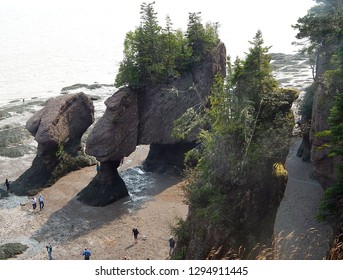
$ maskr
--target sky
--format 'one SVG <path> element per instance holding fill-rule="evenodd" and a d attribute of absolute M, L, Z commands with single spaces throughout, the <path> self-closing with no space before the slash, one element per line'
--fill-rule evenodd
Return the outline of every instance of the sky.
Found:
<path fill-rule="evenodd" d="M 155 0 L 155 11 L 158 13 L 160 25 L 164 26 L 164 20 L 167 15 L 170 16 L 175 28 L 180 28 L 185 31 L 187 27 L 188 16 L 189 12 L 201 12 L 203 23 L 209 22 L 219 22 L 220 26 L 219 33 L 221 40 L 225 43 L 228 53 L 231 57 L 242 56 L 248 51 L 249 45 L 248 41 L 252 39 L 259 28 L 262 32 L 266 46 L 271 46 L 270 52 L 278 52 L 291 53 L 294 47 L 290 44 L 295 40 L 296 31 L 290 26 L 296 23 L 298 18 L 304 16 L 307 12 L 316 3 L 312 0 L 206 0 L 199 0 L 195 1 L 191 0 L 175 0 L 171 1 L 161 0 Z M 104 16 L 103 11 L 107 11 L 106 16 L 114 16 L 111 20 L 115 23 L 113 33 L 117 34 L 118 38 L 122 40 L 127 32 L 139 25 L 140 19 L 140 5 L 144 2 L 149 3 L 153 1 L 131 0 L 120 1 L 110 0 L 23 0 L 0 0 L 0 8 L 12 7 L 41 10 L 43 14 L 45 9 L 64 9 L 73 12 L 77 12 L 90 11 L 94 20 L 102 21 Z"/>

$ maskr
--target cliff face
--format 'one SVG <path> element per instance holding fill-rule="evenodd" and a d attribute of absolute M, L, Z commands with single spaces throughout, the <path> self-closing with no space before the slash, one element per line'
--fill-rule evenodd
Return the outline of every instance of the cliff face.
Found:
<path fill-rule="evenodd" d="M 128 156 L 136 149 L 138 133 L 138 124 L 139 120 L 138 115 L 138 107 L 137 96 L 134 92 L 127 88 L 120 90 L 105 101 L 106 109 L 104 114 L 98 121 L 92 130 L 86 142 L 86 153 L 97 158 L 101 162 L 121 160 L 123 157 Z"/>
<path fill-rule="evenodd" d="M 211 90 L 214 77 L 219 72 L 224 78 L 226 69 L 226 51 L 224 43 L 219 43 L 211 54 L 207 56 L 205 60 L 197 64 L 191 71 L 183 73 L 181 78 L 176 79 L 167 85 L 160 85 L 150 88 L 145 91 L 138 94 L 139 108 L 139 123 L 138 144 L 174 144 L 181 141 L 172 137 L 171 132 L 173 129 L 173 122 L 180 117 L 189 108 L 193 107 L 196 109 L 207 102 L 207 98 Z M 190 142 L 195 140 L 195 135 L 186 140 Z"/>
<path fill-rule="evenodd" d="M 271 154 L 266 157 L 262 156 L 248 171 L 245 179 L 237 179 L 234 185 L 223 182 L 218 182 L 217 188 L 220 188 L 220 202 L 210 208 L 199 205 L 195 207 L 190 206 L 190 211 L 186 221 L 177 231 L 178 243 L 175 253 L 176 258 L 187 259 L 235 259 L 239 258 L 254 259 L 263 255 L 261 252 L 267 248 L 272 248 L 275 218 L 284 193 L 287 182 L 287 172 L 284 168 L 283 164 L 288 153 L 288 145 L 273 150 Z M 283 128 L 290 139 L 293 127 L 293 120 L 290 116 L 292 103 L 296 97 L 293 91 L 283 90 L 279 106 L 266 106 L 261 109 L 261 115 L 263 119 L 264 129 L 268 130 L 275 117 L 275 114 L 283 114 L 283 120 L 279 123 L 280 127 L 274 125 L 273 129 Z"/>
<path fill-rule="evenodd" d="M 160 84 L 138 92 L 125 88 L 121 89 L 106 101 L 107 108 L 105 114 L 95 125 L 88 138 L 86 145 L 86 152 L 101 162 L 101 170 L 88 186 L 79 194 L 78 199 L 84 203 L 96 206 L 103 206 L 113 202 L 127 195 L 125 184 L 118 175 L 117 169 L 123 157 L 128 155 L 134 151 L 136 146 L 140 144 L 151 144 L 150 153 L 144 165 L 150 171 L 160 171 L 165 172 L 171 165 L 172 169 L 179 170 L 183 168 L 184 153 L 195 146 L 195 134 L 184 141 L 172 138 L 172 132 L 175 120 L 192 107 L 197 108 L 207 103 L 207 99 L 211 91 L 215 75 L 219 73 L 224 77 L 226 70 L 226 50 L 223 43 L 219 43 L 215 49 L 202 61 L 197 64 L 191 71 L 185 72 L 179 77 L 167 84 Z"/>
<path fill-rule="evenodd" d="M 311 161 L 314 167 L 316 180 L 317 179 L 324 189 L 332 185 L 336 182 L 337 178 L 335 173 L 338 161 L 328 156 L 330 151 L 326 148 L 323 148 L 325 144 L 328 144 L 328 139 L 324 137 L 317 137 L 316 133 L 329 129 L 328 123 L 328 119 L 334 98 L 332 94 L 328 93 L 323 86 L 319 86 L 315 94 L 314 99 L 312 117 L 311 128 L 309 138 L 311 145 Z"/>
<path fill-rule="evenodd" d="M 238 186 L 230 191 L 225 197 L 224 205 L 222 210 L 228 223 L 220 225 L 213 225 L 207 218 L 199 216 L 196 210 L 191 209 L 187 219 L 187 244 L 179 243 L 175 254 L 182 254 L 185 259 L 255 259 L 266 248 L 270 248 L 273 241 L 273 229 L 276 215 L 284 193 L 287 182 L 287 173 L 277 174 L 273 172 L 273 162 L 269 160 L 262 168 L 259 174 L 249 180 L 249 184 Z"/>

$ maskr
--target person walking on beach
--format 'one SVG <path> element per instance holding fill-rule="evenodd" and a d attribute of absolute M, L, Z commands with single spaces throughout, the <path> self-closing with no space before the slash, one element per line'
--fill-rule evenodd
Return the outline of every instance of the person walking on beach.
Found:
<path fill-rule="evenodd" d="M 35 210 L 37 205 L 36 200 L 36 198 L 34 197 L 32 197 L 31 201 L 33 209 L 34 210 Z"/>
<path fill-rule="evenodd" d="M 134 239 L 135 243 L 137 243 L 138 237 L 139 232 L 137 228 L 133 228 L 132 233 L 133 231 Z"/>
<path fill-rule="evenodd" d="M 97 162 L 96 167 L 97 174 L 98 173 L 100 173 L 101 167 L 99 163 L 100 162 Z"/>
<path fill-rule="evenodd" d="M 44 207 L 44 200 L 42 194 L 40 194 L 38 199 L 40 208 L 41 211 Z"/>
<path fill-rule="evenodd" d="M 171 257 L 174 251 L 175 245 L 175 240 L 173 236 L 172 235 L 169 239 L 169 257 Z"/>
<path fill-rule="evenodd" d="M 90 260 L 91 252 L 90 250 L 86 248 L 83 252 L 82 255 L 82 257 L 83 255 L 85 260 Z"/>
<path fill-rule="evenodd" d="M 6 186 L 6 189 L 8 193 L 10 190 L 10 183 L 8 179 L 6 178 L 4 185 Z"/>
<path fill-rule="evenodd" d="M 52 247 L 50 243 L 48 244 L 50 245 L 46 246 L 46 247 L 48 255 L 48 259 L 51 260 L 52 260 Z"/>

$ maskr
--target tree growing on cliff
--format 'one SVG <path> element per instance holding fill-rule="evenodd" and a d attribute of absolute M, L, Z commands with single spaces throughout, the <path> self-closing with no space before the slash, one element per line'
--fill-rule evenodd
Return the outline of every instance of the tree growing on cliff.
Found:
<path fill-rule="evenodd" d="M 157 18 L 157 14 L 154 9 L 154 2 L 149 4 L 143 3 L 141 6 L 141 21 L 140 26 L 133 31 L 127 32 L 124 44 L 124 56 L 123 60 L 120 64 L 118 73 L 115 80 L 115 86 L 129 86 L 135 89 L 140 89 L 160 83 L 168 83 L 172 78 L 180 76 L 181 71 L 190 70 L 194 62 L 201 60 L 218 42 L 218 24 L 209 24 L 203 26 L 199 16 L 190 17 L 187 36 L 179 30 L 174 30 L 170 17 L 166 17 L 166 27 L 163 29 L 159 24 Z"/>
<path fill-rule="evenodd" d="M 317 75 L 313 88 L 319 88 L 324 91 L 328 97 L 334 98 L 328 120 L 329 130 L 317 132 L 314 137 L 324 137 L 326 143 L 321 147 L 327 150 L 328 155 L 337 159 L 341 158 L 343 154 L 343 145 L 342 141 L 343 135 L 342 123 L 343 119 L 341 112 L 343 100 L 342 98 L 343 88 L 343 32 L 341 27 L 343 26 L 343 2 L 340 0 L 317 0 L 318 5 L 309 10 L 306 16 L 300 18 L 295 26 L 298 30 L 297 39 L 308 38 L 310 43 L 305 50 L 306 51 L 315 54 L 317 58 L 321 60 L 321 65 L 317 65 L 317 69 L 320 68 L 320 72 Z M 337 182 L 326 190 L 321 207 L 322 215 L 332 214 L 339 215 L 343 208 L 343 168 L 342 164 L 338 164 L 336 173 L 337 177 Z"/>
<path fill-rule="evenodd" d="M 212 24 L 208 23 L 205 27 L 201 21 L 201 12 L 193 13 L 189 13 L 188 27 L 187 29 L 186 36 L 188 40 L 189 46 L 192 50 L 192 54 L 190 58 L 191 64 L 201 60 L 206 53 L 212 49 L 214 45 L 218 44 L 218 23 Z"/>
<path fill-rule="evenodd" d="M 267 48 L 263 47 L 262 35 L 259 31 L 253 42 L 253 47 L 249 51 L 245 60 L 236 60 L 232 66 L 229 59 L 226 81 L 217 76 L 213 85 L 208 108 L 205 108 L 205 113 L 199 114 L 197 118 L 199 125 L 205 124 L 198 137 L 199 146 L 187 156 L 197 160 L 197 166 L 188 168 L 189 182 L 186 191 L 192 217 L 182 226 L 199 239 L 205 241 L 209 231 L 215 231 L 226 237 L 226 241 L 221 240 L 222 244 L 212 244 L 212 246 L 222 246 L 223 250 L 237 249 L 241 246 L 246 246 L 248 250 L 252 249 L 249 238 L 238 238 L 232 231 L 239 231 L 248 224 L 249 209 L 232 205 L 233 196 L 239 195 L 240 205 L 244 205 L 244 201 L 264 179 L 263 170 L 268 169 L 271 163 L 277 163 L 280 176 L 284 177 L 286 173 L 279 162 L 284 160 L 288 152 L 293 124 L 293 120 L 289 112 L 292 101 L 288 100 L 287 95 L 288 91 L 279 89 L 271 73 Z M 183 258 L 188 246 L 186 241 L 180 240 L 183 247 L 176 250 L 181 253 L 178 257 Z M 188 131 L 189 123 L 184 128 Z M 201 222 L 195 223 L 194 218 Z M 272 167 L 268 172 L 273 173 Z M 177 122 L 182 127 L 182 122 Z"/>

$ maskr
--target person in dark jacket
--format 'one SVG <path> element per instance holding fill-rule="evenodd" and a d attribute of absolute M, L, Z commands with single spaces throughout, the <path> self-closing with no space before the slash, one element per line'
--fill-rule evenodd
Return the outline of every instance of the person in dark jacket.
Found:
<path fill-rule="evenodd" d="M 175 245 L 175 240 L 173 236 L 172 235 L 169 239 L 169 257 L 171 257 L 174 251 Z"/>
<path fill-rule="evenodd" d="M 5 184 L 4 184 L 6 187 L 7 192 L 11 191 L 10 190 L 10 183 L 8 179 L 6 179 L 5 182 Z"/>
<path fill-rule="evenodd" d="M 134 239 L 135 243 L 137 243 L 138 237 L 139 232 L 137 228 L 133 228 L 132 233 L 133 231 Z"/>
<path fill-rule="evenodd" d="M 91 252 L 90 250 L 86 248 L 83 252 L 82 255 L 82 257 L 83 255 L 85 260 L 90 260 Z"/>

